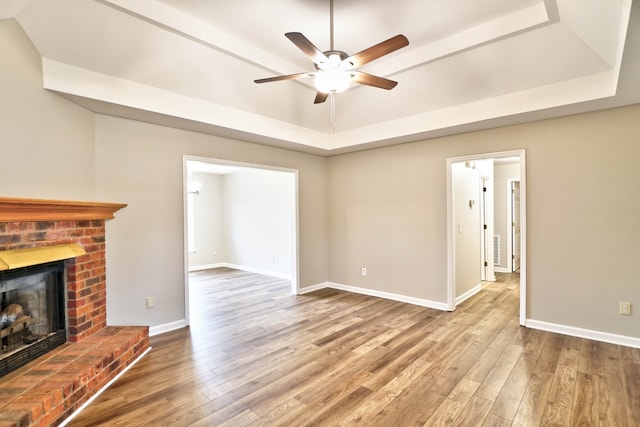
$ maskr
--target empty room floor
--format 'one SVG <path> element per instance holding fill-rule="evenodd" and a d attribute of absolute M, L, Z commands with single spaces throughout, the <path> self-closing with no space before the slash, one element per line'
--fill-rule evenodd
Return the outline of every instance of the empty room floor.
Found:
<path fill-rule="evenodd" d="M 291 295 L 289 281 L 224 268 L 192 273 L 190 279 L 192 312 L 191 327 L 152 337 L 152 350 L 72 421 L 69 426 L 121 425 L 212 426 L 377 426 L 442 425 L 465 426 L 583 425 L 640 426 L 640 350 L 520 327 L 518 323 L 519 297 L 516 276 L 500 275 L 496 283 L 486 284 L 481 292 L 458 306 L 456 312 L 445 312 L 413 305 L 325 288 L 302 296 Z"/>

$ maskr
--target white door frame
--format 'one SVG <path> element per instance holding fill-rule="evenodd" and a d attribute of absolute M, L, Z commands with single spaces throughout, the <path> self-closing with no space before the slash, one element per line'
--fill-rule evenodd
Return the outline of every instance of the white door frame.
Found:
<path fill-rule="evenodd" d="M 455 224 L 453 216 L 452 183 L 452 164 L 456 163 L 480 160 L 510 157 L 518 157 L 520 166 L 520 183 L 521 199 L 520 208 L 521 230 L 521 246 L 520 285 L 520 325 L 526 326 L 527 313 L 526 312 L 527 289 L 526 282 L 527 275 L 526 234 L 527 229 L 526 224 L 526 154 L 524 149 L 518 150 L 466 156 L 447 159 L 447 310 L 452 311 L 456 309 L 455 269 Z"/>
<path fill-rule="evenodd" d="M 189 312 L 189 265 L 188 242 L 188 191 L 187 187 L 188 179 L 188 162 L 195 161 L 220 165 L 241 167 L 274 171 L 285 172 L 293 174 L 294 182 L 293 196 L 294 202 L 292 208 L 292 236 L 291 247 L 292 245 L 291 273 L 291 290 L 292 294 L 300 294 L 299 277 L 299 225 L 298 170 L 294 169 L 282 168 L 265 165 L 239 162 L 222 159 L 183 155 L 183 229 L 184 241 L 183 252 L 184 258 L 183 262 L 184 278 L 185 300 L 185 317 L 186 325 L 190 325 Z"/>
<path fill-rule="evenodd" d="M 512 191 L 514 182 L 520 182 L 520 178 L 508 178 L 507 181 L 507 186 L 508 190 L 507 195 L 507 217 L 509 220 L 509 233 L 507 233 L 507 262 L 509 267 L 508 270 L 512 272 L 513 270 L 513 257 L 514 253 L 513 246 L 514 242 L 513 235 L 513 224 L 512 226 L 513 218 L 513 198 Z"/>

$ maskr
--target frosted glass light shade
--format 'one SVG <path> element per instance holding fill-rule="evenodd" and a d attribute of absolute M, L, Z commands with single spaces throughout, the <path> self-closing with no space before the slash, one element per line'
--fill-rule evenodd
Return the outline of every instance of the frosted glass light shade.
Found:
<path fill-rule="evenodd" d="M 347 90 L 350 84 L 352 76 L 348 72 L 332 69 L 317 72 L 314 83 L 314 85 L 319 92 L 326 93 L 330 93 L 334 92 L 337 93 Z"/>

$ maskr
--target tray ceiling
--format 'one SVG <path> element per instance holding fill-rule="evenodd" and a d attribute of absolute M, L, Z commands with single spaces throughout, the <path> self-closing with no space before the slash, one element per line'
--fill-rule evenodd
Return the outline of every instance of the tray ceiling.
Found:
<path fill-rule="evenodd" d="M 284 36 L 284 32 L 300 31 L 322 50 L 329 50 L 329 0 L 246 0 L 241 3 L 218 0 L 5 0 L 0 6 L 0 20 L 15 17 L 43 58 L 44 88 L 56 92 L 96 112 L 147 121 L 212 134 L 326 155 L 640 102 L 640 6 L 629 0 L 430 0 L 367 1 L 335 0 L 335 48 L 352 54 L 397 34 L 405 34 L 411 45 L 362 67 L 363 71 L 391 78 L 400 84 L 390 91 L 357 85 L 336 96 L 334 125 L 332 129 L 330 103 L 313 105 L 315 93 L 311 80 L 278 82 L 256 85 L 253 79 L 314 70 L 312 62 Z"/>

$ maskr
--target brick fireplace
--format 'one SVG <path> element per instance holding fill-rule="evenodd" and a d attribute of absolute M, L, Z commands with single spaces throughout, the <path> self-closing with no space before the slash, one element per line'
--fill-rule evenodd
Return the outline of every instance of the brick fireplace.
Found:
<path fill-rule="evenodd" d="M 148 327 L 108 327 L 106 321 L 106 288 L 105 221 L 114 218 L 114 213 L 127 205 L 108 203 L 76 202 L 0 198 L 0 251 L 14 252 L 32 248 L 46 248 L 66 244 L 78 244 L 86 253 L 65 260 L 67 342 L 26 365 L 0 378 L 0 426 L 56 425 L 61 422 L 147 350 L 149 346 Z M 12 268 L 0 261 L 0 268 Z"/>

